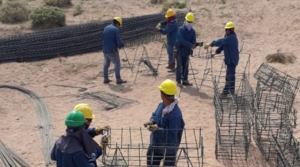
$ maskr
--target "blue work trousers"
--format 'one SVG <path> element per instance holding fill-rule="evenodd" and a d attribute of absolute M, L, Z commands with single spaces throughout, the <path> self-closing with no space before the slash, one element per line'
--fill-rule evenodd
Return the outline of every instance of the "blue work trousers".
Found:
<path fill-rule="evenodd" d="M 104 81 L 108 81 L 109 80 L 108 77 L 108 70 L 110 66 L 110 62 L 112 62 L 114 65 L 115 74 L 117 82 L 121 80 L 120 71 L 121 68 L 120 61 L 119 53 L 117 52 L 109 54 L 104 54 L 104 67 L 103 71 L 104 75 Z"/>
<path fill-rule="evenodd" d="M 169 61 L 168 59 L 169 63 L 170 64 L 175 64 L 174 53 L 174 46 L 172 45 L 167 45 L 167 49 L 168 57 Z"/>
<path fill-rule="evenodd" d="M 176 81 L 180 83 L 182 78 L 183 75 L 183 81 L 187 81 L 188 80 L 189 68 L 189 56 L 183 56 L 179 54 L 178 53 L 177 59 L 176 76 Z"/>
<path fill-rule="evenodd" d="M 236 65 L 232 64 L 228 64 L 227 66 L 226 75 L 226 82 L 225 86 L 223 90 L 223 94 L 230 94 L 228 93 L 234 94 L 235 92 L 235 77 L 236 69 Z"/>

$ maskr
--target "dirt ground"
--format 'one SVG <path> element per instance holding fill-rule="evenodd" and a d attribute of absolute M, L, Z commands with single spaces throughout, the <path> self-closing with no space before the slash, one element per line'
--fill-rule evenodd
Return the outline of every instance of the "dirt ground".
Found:
<path fill-rule="evenodd" d="M 136 83 L 134 83 L 139 62 L 134 63 L 133 75 L 127 67 L 121 70 L 122 78 L 129 82 L 123 85 L 116 85 L 114 76 L 112 83 L 107 85 L 103 84 L 103 77 L 96 77 L 103 67 L 103 53 L 99 52 L 65 58 L 57 58 L 45 61 L 24 63 L 10 63 L 0 64 L 0 84 L 21 86 L 34 92 L 44 99 L 51 112 L 53 127 L 53 136 L 55 141 L 65 130 L 64 120 L 68 112 L 72 110 L 75 105 L 82 102 L 90 104 L 95 113 L 96 117 L 93 121 L 92 126 L 110 125 L 112 128 L 131 127 L 137 128 L 142 127 L 143 123 L 148 120 L 160 101 L 160 94 L 157 87 L 162 81 L 168 78 L 175 80 L 175 75 L 167 72 L 164 66 L 167 62 L 167 52 L 163 50 L 162 59 L 158 68 L 159 74 L 156 79 L 146 71 L 138 74 Z M 247 55 L 251 54 L 250 72 L 251 76 L 250 81 L 254 90 L 256 83 L 253 75 L 268 54 L 279 52 L 291 52 L 299 59 L 300 55 L 299 41 L 300 37 L 300 0 L 282 0 L 227 0 L 223 1 L 217 0 L 191 0 L 187 2 L 196 16 L 194 27 L 197 33 L 197 41 L 210 42 L 215 39 L 223 37 L 224 33 L 224 26 L 227 21 L 233 21 L 236 26 L 236 32 L 240 43 L 244 41 L 243 53 L 240 57 L 238 73 L 243 72 L 243 66 L 247 60 Z M 0 113 L 1 123 L 0 132 L 1 140 L 28 162 L 33 167 L 39 167 L 44 166 L 44 161 L 38 123 L 32 103 L 27 98 L 16 91 L 1 89 L 0 98 Z M 256 147 L 253 140 L 250 150 L 250 159 L 249 163 L 236 164 L 215 160 L 215 125 L 213 99 L 213 88 L 203 87 L 199 93 L 195 86 L 181 89 L 179 106 L 182 110 L 184 119 L 186 123 L 186 128 L 197 128 L 201 127 L 204 129 L 205 153 L 206 162 L 204 166 L 210 167 L 219 166 L 267 166 Z M 75 17 L 72 16 L 72 12 L 79 1 L 75 0 L 72 7 L 66 8 L 68 25 L 84 23 L 94 20 L 105 20 L 116 16 L 129 17 L 160 12 L 163 5 L 152 5 L 146 0 L 86 0 L 82 1 L 83 14 Z M 64 87 L 56 85 L 64 85 L 87 88 L 86 92 L 106 91 L 124 98 L 139 101 L 137 103 L 117 109 L 106 110 L 107 103 L 82 97 L 83 92 L 79 92 L 77 88 Z M 28 23 L 5 25 L 0 23 L 0 37 L 29 32 Z M 300 77 L 300 68 L 298 60 L 293 64 L 284 65 L 275 63 L 270 65 L 296 78 Z M 159 42 L 153 42 L 145 46 L 151 58 L 152 57 L 155 68 L 163 45 Z M 206 60 L 202 59 L 192 58 L 193 68 L 199 70 L 196 78 L 201 79 Z M 135 48 L 124 48 L 132 64 Z M 32 8 L 43 4 L 41 0 L 32 0 L 27 3 Z M 216 70 L 221 68 L 222 60 L 215 59 L 213 63 Z M 298 94 L 294 104 L 296 109 L 300 110 L 300 97 Z M 300 138 L 299 127 L 294 130 L 298 141 Z M 137 57 L 142 57 L 142 50 L 139 46 Z M 121 58 L 126 58 L 122 50 L 120 54 Z M 213 86 L 209 80 L 204 84 Z M 95 141 L 100 141 L 100 137 L 96 137 Z M 141 65 L 141 70 L 148 68 Z M 122 62 L 125 67 L 127 62 Z"/>

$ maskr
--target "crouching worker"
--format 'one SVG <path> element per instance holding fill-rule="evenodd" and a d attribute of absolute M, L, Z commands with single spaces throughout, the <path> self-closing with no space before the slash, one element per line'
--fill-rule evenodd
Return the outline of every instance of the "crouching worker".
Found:
<path fill-rule="evenodd" d="M 81 104 L 77 104 L 74 108 L 74 110 L 77 110 L 81 112 L 84 116 L 86 120 L 85 126 L 86 130 L 91 137 L 93 138 L 98 135 L 103 135 L 103 132 L 109 130 L 110 127 L 108 126 L 104 126 L 102 127 L 98 126 L 95 128 L 90 128 L 90 123 L 91 125 L 92 121 L 95 117 L 91 108 L 89 104 L 83 103 L 79 103 Z"/>
<path fill-rule="evenodd" d="M 66 127 L 67 125 L 66 133 L 56 140 L 56 141 L 51 153 L 51 159 L 57 162 L 57 167 L 97 167 L 96 159 L 102 155 L 102 151 L 103 147 L 105 147 L 107 143 L 102 142 L 106 140 L 101 140 L 101 144 L 98 145 L 85 130 L 84 125 L 86 121 L 83 115 L 80 111 L 75 110 L 70 112 L 67 116 L 65 122 Z"/>
<path fill-rule="evenodd" d="M 152 115 L 149 122 L 144 123 L 144 126 L 148 128 L 148 130 L 152 132 L 150 138 L 150 145 L 147 152 L 147 166 L 150 167 L 150 166 L 157 167 L 159 166 L 161 161 L 163 161 L 164 166 L 175 166 L 176 162 L 176 157 L 177 151 L 181 141 L 183 130 L 185 125 L 180 108 L 178 106 L 178 101 L 175 97 L 177 90 L 176 84 L 171 80 L 167 79 L 159 85 L 160 94 L 162 101 L 158 106 L 156 110 Z"/>

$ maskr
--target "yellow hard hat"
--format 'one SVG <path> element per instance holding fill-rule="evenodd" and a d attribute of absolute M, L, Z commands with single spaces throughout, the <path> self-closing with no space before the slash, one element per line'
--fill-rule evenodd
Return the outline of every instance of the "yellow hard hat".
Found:
<path fill-rule="evenodd" d="M 120 27 L 122 27 L 122 19 L 119 17 L 114 17 L 114 21 L 115 20 L 120 23 Z"/>
<path fill-rule="evenodd" d="M 233 22 L 227 22 L 225 26 L 225 29 L 230 29 L 235 27 Z"/>
<path fill-rule="evenodd" d="M 160 90 L 167 95 L 176 95 L 177 91 L 177 87 L 175 83 L 176 82 L 171 81 L 173 80 L 167 79 L 166 80 L 162 82 L 160 86 L 158 87 L 159 89 Z"/>
<path fill-rule="evenodd" d="M 165 17 L 168 18 L 175 15 L 175 12 L 171 9 L 169 9 L 166 13 Z"/>
<path fill-rule="evenodd" d="M 79 103 L 81 104 L 77 104 L 74 108 L 74 110 L 78 110 L 78 111 L 82 112 L 86 120 L 87 119 L 91 119 L 95 118 L 95 115 L 94 115 L 92 110 L 89 104 L 83 103 Z"/>
<path fill-rule="evenodd" d="M 193 13 L 188 13 L 185 18 L 186 20 L 186 21 L 190 22 L 194 22 L 194 17 Z"/>

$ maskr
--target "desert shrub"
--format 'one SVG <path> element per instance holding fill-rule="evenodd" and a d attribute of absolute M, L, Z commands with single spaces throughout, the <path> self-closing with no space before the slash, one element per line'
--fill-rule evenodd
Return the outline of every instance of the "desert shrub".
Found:
<path fill-rule="evenodd" d="M 64 6 L 69 5 L 71 4 L 71 0 L 45 0 L 43 1 L 47 4 L 46 5 L 52 6 L 56 6 L 60 7 Z"/>
<path fill-rule="evenodd" d="M 45 6 L 35 9 L 30 15 L 30 19 L 32 20 L 32 24 L 33 28 L 37 28 L 46 29 L 64 26 L 66 21 L 66 17 L 65 14 L 63 10 L 59 8 L 50 6 Z"/>
<path fill-rule="evenodd" d="M 2 5 L 1 4 L 0 11 L 0 21 L 4 23 L 13 23 L 20 22 L 28 20 L 29 12 L 29 11 L 23 4 L 18 1 L 9 1 Z"/>
<path fill-rule="evenodd" d="M 186 3 L 175 2 L 171 5 L 175 8 L 182 9 L 186 8 Z"/>
<path fill-rule="evenodd" d="M 289 53 L 278 53 L 280 52 L 272 54 L 266 56 L 266 61 L 270 63 L 279 63 L 283 64 L 294 63 L 296 59 L 296 58 L 293 54 Z"/>
<path fill-rule="evenodd" d="M 74 11 L 73 12 L 73 16 L 75 16 L 80 15 L 83 11 L 81 7 L 81 5 L 77 5 Z"/>
<path fill-rule="evenodd" d="M 167 0 L 150 0 L 150 3 L 153 4 L 161 4 L 165 2 Z"/>
<path fill-rule="evenodd" d="M 2 0 L 0 0 L 0 7 L 2 4 Z"/>

